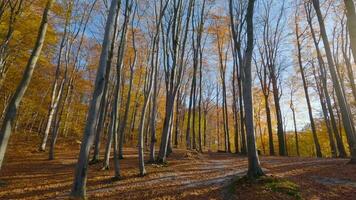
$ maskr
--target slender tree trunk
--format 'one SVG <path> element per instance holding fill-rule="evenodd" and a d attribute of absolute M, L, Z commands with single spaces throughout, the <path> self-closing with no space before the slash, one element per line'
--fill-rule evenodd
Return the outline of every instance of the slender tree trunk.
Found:
<path fill-rule="evenodd" d="M 316 85 L 319 97 L 320 102 L 322 109 L 323 115 L 329 138 L 330 147 L 332 156 L 334 158 L 338 157 L 337 156 L 337 152 L 335 143 L 331 126 L 328 114 L 328 111 L 326 107 L 324 93 L 323 89 L 320 83 L 319 83 L 315 68 L 314 64 L 312 64 L 313 66 L 313 71 L 316 82 Z"/>
<path fill-rule="evenodd" d="M 101 100 L 103 96 L 103 92 L 105 83 L 105 74 L 107 66 L 107 62 L 109 51 L 114 33 L 114 26 L 115 18 L 117 14 L 119 6 L 119 0 L 112 0 L 110 7 L 105 29 L 104 38 L 99 63 L 99 68 L 98 68 L 95 82 L 95 86 L 92 99 L 90 103 L 84 133 L 75 173 L 71 195 L 72 197 L 85 198 L 86 194 L 86 186 L 88 163 L 90 148 L 93 142 L 95 135 L 95 124 L 97 117 L 100 105 Z"/>
<path fill-rule="evenodd" d="M 354 1 L 352 0 L 344 0 L 346 11 L 347 20 L 347 24 L 349 31 L 351 47 L 353 55 L 354 61 L 356 64 L 356 15 Z"/>
<path fill-rule="evenodd" d="M 57 109 L 56 108 L 56 112 L 54 114 L 54 126 L 52 131 L 50 145 L 49 156 L 49 160 L 53 160 L 54 158 L 54 150 L 55 146 L 58 136 L 59 127 L 59 123 L 62 112 Z M 66 81 L 66 76 L 62 81 L 58 95 L 59 95 L 59 101 L 58 103 L 60 107 L 61 100 L 62 102 L 64 86 Z M 63 107 L 65 106 L 63 102 L 62 108 Z"/>
<path fill-rule="evenodd" d="M 149 162 L 155 162 L 155 145 L 157 140 L 156 137 L 156 126 L 157 108 L 157 104 L 158 86 L 158 72 L 155 66 L 154 84 L 153 88 L 152 103 L 152 108 L 150 124 L 151 137 L 150 148 L 150 153 Z M 156 56 L 158 56 L 157 54 Z"/>
<path fill-rule="evenodd" d="M 237 66 L 235 64 L 233 67 L 232 88 L 233 102 L 232 106 L 233 110 L 234 128 L 234 133 L 235 131 L 234 137 L 235 149 L 235 153 L 239 153 L 239 132 L 238 117 L 237 104 L 237 100 L 236 95 L 237 97 L 236 86 L 236 82 L 237 74 L 236 70 Z"/>
<path fill-rule="evenodd" d="M 312 21 L 311 16 L 311 7 L 306 6 L 309 4 L 305 4 L 305 9 L 307 12 L 307 19 L 311 32 L 314 44 L 316 49 L 318 62 L 319 64 L 319 71 L 321 76 L 322 86 L 327 105 L 327 108 L 329 112 L 331 124 L 336 141 L 337 146 L 339 154 L 339 157 L 346 157 L 346 153 L 344 145 L 342 141 L 341 134 L 341 132 L 339 132 L 335 118 L 332 104 L 328 89 L 326 70 L 324 61 L 320 51 L 317 38 L 314 30 Z"/>
<path fill-rule="evenodd" d="M 356 163 L 356 155 L 355 136 L 352 125 L 351 120 L 351 116 L 349 116 L 349 113 L 347 108 L 347 104 L 344 96 L 343 95 L 340 84 L 338 79 L 337 74 L 332 56 L 328 38 L 327 35 L 323 19 L 322 13 L 321 13 L 319 0 L 313 0 L 313 4 L 318 20 L 320 28 L 320 32 L 323 40 L 326 55 L 331 76 L 339 105 L 340 107 L 343 123 L 345 130 L 346 134 L 348 137 L 348 141 L 351 148 L 351 159 L 350 163 Z"/>
<path fill-rule="evenodd" d="M 133 68 L 135 64 L 132 65 L 130 71 L 130 76 L 128 92 L 127 97 L 124 114 L 123 118 L 121 121 L 120 127 L 119 130 L 120 137 L 119 138 L 119 158 L 122 159 L 123 159 L 123 151 L 124 137 L 124 133 L 125 131 L 128 118 L 129 111 L 131 99 L 131 93 L 133 81 L 133 77 L 134 73 Z M 135 60 L 134 62 L 136 62 Z"/>
<path fill-rule="evenodd" d="M 177 149 L 179 142 L 178 142 L 180 127 L 179 129 L 180 121 L 180 108 L 181 100 L 180 102 L 181 94 L 181 90 L 179 90 L 177 96 L 176 108 L 176 112 L 175 129 L 174 145 Z"/>
<path fill-rule="evenodd" d="M 245 122 L 244 109 L 244 105 L 243 101 L 244 101 L 243 97 L 242 88 L 242 82 L 241 78 L 242 78 L 241 76 L 238 80 L 239 90 L 239 101 L 240 117 L 240 121 L 241 139 L 242 144 L 241 147 L 241 152 L 243 155 L 247 154 L 246 138 L 245 129 Z"/>
<path fill-rule="evenodd" d="M 103 98 L 101 99 L 100 108 L 100 115 L 97 124 L 95 136 L 93 157 L 90 163 L 94 164 L 95 163 L 99 162 L 100 156 L 100 151 L 101 135 L 104 130 L 104 126 L 108 108 L 108 92 L 109 88 L 108 87 L 110 75 L 112 60 L 114 52 L 115 43 L 113 42 L 112 42 L 109 53 L 107 62 L 107 66 L 110 66 L 106 68 L 105 82 L 103 94 Z M 117 28 L 117 22 L 118 18 L 116 17 L 114 25 L 114 31 L 113 40 L 111 41 L 115 41 Z M 109 152 L 108 157 L 110 154 L 110 150 L 109 148 Z M 109 125 L 109 129 L 111 128 Z M 111 148 L 111 144 L 110 142 L 110 146 Z"/>
<path fill-rule="evenodd" d="M 269 104 L 268 96 L 265 96 L 265 105 L 266 113 L 267 123 L 269 139 L 269 153 L 272 157 L 273 156 L 275 155 L 273 139 L 272 124 L 271 116 L 271 112 Z"/>
<path fill-rule="evenodd" d="M 151 70 L 149 80 L 146 80 L 149 82 L 148 86 L 148 90 L 146 94 L 145 95 L 144 104 L 142 108 L 142 109 L 138 135 L 138 149 L 139 161 L 139 165 L 140 175 L 143 176 L 147 173 L 146 172 L 144 164 L 144 140 L 143 135 L 145 124 L 145 120 L 147 109 L 148 108 L 151 97 L 151 94 L 153 89 L 155 73 L 156 69 L 155 68 L 151 68 Z M 154 59 L 153 56 L 152 59 Z"/>
<path fill-rule="evenodd" d="M 279 145 L 279 155 L 282 156 L 287 156 L 284 132 L 283 127 L 283 121 L 281 111 L 280 102 L 279 91 L 278 86 L 277 79 L 274 72 L 271 73 L 271 78 L 272 84 L 273 94 L 275 105 L 275 109 L 277 121 L 277 133 Z"/>
<path fill-rule="evenodd" d="M 298 133 L 297 129 L 296 120 L 295 109 L 293 108 L 291 108 L 293 116 L 294 131 L 295 137 L 296 148 L 297 156 L 300 156 L 299 145 Z"/>
<path fill-rule="evenodd" d="M 309 117 L 311 127 L 312 131 L 313 138 L 317 157 L 322 157 L 322 154 L 321 149 L 317 135 L 314 121 L 312 111 L 312 109 L 309 96 L 308 89 L 304 72 L 304 68 L 302 62 L 301 48 L 299 31 L 299 27 L 297 21 L 296 24 L 296 29 L 295 27 L 297 43 L 298 57 L 298 61 L 300 73 L 302 77 L 303 83 L 303 87 L 307 104 Z"/>
<path fill-rule="evenodd" d="M 96 163 L 99 161 L 100 157 L 100 149 L 101 137 L 101 133 L 103 132 L 106 116 L 107 115 L 108 103 L 107 98 L 108 100 L 108 86 L 110 74 L 110 71 L 111 67 L 106 68 L 106 78 L 103 95 L 100 106 L 100 110 L 101 110 L 96 130 L 94 145 L 94 150 L 93 157 L 90 163 Z M 111 64 L 113 53 L 114 43 L 112 43 L 111 48 L 109 53 L 108 66 L 111 66 Z M 115 29 L 116 31 L 116 26 Z"/>
<path fill-rule="evenodd" d="M 15 92 L 10 101 L 6 111 L 5 117 L 2 124 L 0 131 L 0 170 L 1 168 L 4 157 L 9 139 L 17 112 L 18 108 L 27 89 L 31 80 L 37 61 L 39 58 L 44 42 L 47 30 L 48 24 L 48 15 L 53 4 L 55 0 L 48 0 L 45 7 L 42 17 L 35 45 L 32 51 L 23 75 L 21 81 L 17 87 Z"/>

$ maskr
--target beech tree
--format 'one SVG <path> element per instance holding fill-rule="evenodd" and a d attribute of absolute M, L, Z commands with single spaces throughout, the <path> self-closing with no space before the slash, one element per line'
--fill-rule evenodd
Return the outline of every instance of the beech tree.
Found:
<path fill-rule="evenodd" d="M 302 58 L 302 49 L 301 38 L 303 34 L 304 33 L 300 32 L 299 23 L 297 17 L 295 19 L 295 32 L 297 44 L 297 54 L 299 69 L 299 71 L 301 75 L 303 83 L 303 87 L 306 100 L 308 109 L 309 118 L 313 136 L 316 153 L 317 157 L 322 157 L 321 149 L 320 146 L 316 131 L 313 115 L 308 89 L 307 81 L 305 75 L 303 63 Z"/>
<path fill-rule="evenodd" d="M 42 49 L 46 34 L 48 25 L 48 16 L 54 2 L 54 0 L 48 0 L 46 3 L 38 33 L 37 39 L 25 69 L 24 73 L 20 82 L 18 86 L 7 107 L 5 115 L 0 131 L 0 170 L 2 165 L 2 164 L 11 132 L 14 125 L 14 121 L 16 116 L 19 105 L 28 87 L 30 82 L 40 54 Z"/>
<path fill-rule="evenodd" d="M 86 190 L 87 168 L 90 148 L 93 142 L 94 136 L 95 126 L 95 122 L 97 117 L 101 99 L 103 94 L 105 79 L 106 70 L 107 66 L 107 61 L 110 47 L 114 33 L 114 24 L 118 6 L 121 1 L 117 0 L 112 0 L 106 24 L 102 48 L 99 65 L 97 72 L 94 91 L 92 99 L 90 103 L 86 124 L 80 151 L 74 177 L 73 187 L 71 192 L 71 196 L 76 197 L 80 197 L 85 198 L 86 194 Z"/>
<path fill-rule="evenodd" d="M 186 53 L 186 47 L 188 36 L 188 31 L 190 26 L 190 22 L 193 10 L 195 0 L 189 0 L 189 3 L 183 7 L 183 0 L 173 0 L 173 5 L 170 6 L 171 16 L 173 20 L 166 28 L 161 30 L 166 34 L 165 38 L 165 43 L 163 55 L 164 55 L 164 67 L 166 90 L 166 111 L 164 119 L 164 123 L 162 133 L 160 148 L 158 156 L 158 162 L 162 163 L 166 162 L 167 151 L 171 130 L 171 122 L 174 108 L 174 104 L 179 87 L 181 83 L 183 73 L 185 64 L 185 60 L 184 57 Z M 168 55 L 169 48 L 173 49 L 172 55 Z M 171 39 L 171 41 L 167 40 Z"/>
<path fill-rule="evenodd" d="M 349 116 L 346 100 L 343 94 L 337 73 L 332 55 L 331 49 L 329 43 L 328 37 L 326 31 L 324 22 L 320 7 L 320 3 L 319 0 L 313 0 L 312 2 L 314 7 L 319 24 L 320 29 L 320 33 L 323 41 L 328 65 L 333 83 L 336 95 L 341 112 L 343 124 L 347 136 L 351 151 L 351 159 L 350 163 L 355 163 L 356 161 L 356 155 L 355 136 L 351 120 L 351 116 Z"/>
<path fill-rule="evenodd" d="M 264 174 L 260 165 L 259 158 L 257 153 L 253 121 L 253 104 L 251 86 L 252 81 L 251 70 L 252 58 L 254 42 L 253 21 L 254 10 L 254 6 L 255 0 L 249 0 L 248 3 L 246 15 L 246 27 L 247 39 L 245 53 L 245 59 L 243 71 L 244 75 L 243 78 L 243 94 L 245 106 L 244 106 L 246 118 L 247 145 L 248 155 L 248 170 L 247 175 L 250 177 L 258 177 Z"/>

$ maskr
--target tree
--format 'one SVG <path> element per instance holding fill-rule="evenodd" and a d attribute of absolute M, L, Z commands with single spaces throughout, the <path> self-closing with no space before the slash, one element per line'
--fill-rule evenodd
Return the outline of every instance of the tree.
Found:
<path fill-rule="evenodd" d="M 41 22 L 36 41 L 30 57 L 27 64 L 23 75 L 21 81 L 18 86 L 7 107 L 4 120 L 1 127 L 0 132 L 0 170 L 2 165 L 2 164 L 11 132 L 14 124 L 14 120 L 16 116 L 19 105 L 28 87 L 30 82 L 40 54 L 43 46 L 47 30 L 48 24 L 48 17 L 50 10 L 53 6 L 54 0 L 48 0 L 43 13 Z"/>
<path fill-rule="evenodd" d="M 245 130 L 245 124 L 244 107 L 242 85 L 242 81 L 243 71 L 242 73 L 243 59 L 242 51 L 243 43 L 243 37 L 242 37 L 245 33 L 245 28 L 244 30 L 246 19 L 245 21 L 246 11 L 247 6 L 245 1 L 240 1 L 235 5 L 232 0 L 229 0 L 229 12 L 230 18 L 231 36 L 233 41 L 232 49 L 234 73 L 236 77 L 237 81 L 237 88 L 233 89 L 233 93 L 236 94 L 236 90 L 238 90 L 238 99 L 234 96 L 235 100 L 233 102 L 238 101 L 238 106 L 236 102 L 235 115 L 235 123 L 237 124 L 236 120 L 239 118 L 240 124 L 239 122 L 241 137 L 241 153 L 246 154 L 247 152 Z M 237 113 L 236 113 L 239 109 L 239 117 Z M 235 86 L 233 83 L 233 87 Z M 236 125 L 235 126 L 236 131 Z"/>
<path fill-rule="evenodd" d="M 344 157 L 346 156 L 346 152 L 341 138 L 341 131 L 339 132 L 334 114 L 333 107 L 331 102 L 331 98 L 329 94 L 328 87 L 327 78 L 327 74 L 325 66 L 325 63 L 320 50 L 319 45 L 319 41 L 316 37 L 316 34 L 313 27 L 312 18 L 312 7 L 310 3 L 304 3 L 304 7 L 306 14 L 306 16 L 309 27 L 317 55 L 317 58 L 319 66 L 319 70 L 322 82 L 322 86 L 321 89 L 323 90 L 330 119 L 333 131 L 335 137 L 339 155 L 339 157 Z"/>
<path fill-rule="evenodd" d="M 183 0 L 173 0 L 173 6 L 171 6 L 172 12 L 171 16 L 173 21 L 169 23 L 165 30 L 161 29 L 166 33 L 165 37 L 163 33 L 163 38 L 166 38 L 165 41 L 163 56 L 164 61 L 164 74 L 166 86 L 166 109 L 163 126 L 161 143 L 160 148 L 158 155 L 158 162 L 162 163 L 166 162 L 167 150 L 168 145 L 171 131 L 171 122 L 174 108 L 174 104 L 179 87 L 182 79 L 185 63 L 184 57 L 186 53 L 186 46 L 188 35 L 188 31 L 190 26 L 190 22 L 193 10 L 195 0 L 189 0 L 189 3 L 187 5 L 187 9 L 183 6 Z M 167 53 L 172 49 L 173 51 L 171 56 Z M 183 14 L 185 10 L 187 10 L 185 18 Z M 169 38 L 172 41 L 168 41 Z"/>
<path fill-rule="evenodd" d="M 353 54 L 354 62 L 356 62 L 356 23 L 356 15 L 354 1 L 352 0 L 344 0 L 346 14 L 347 16 L 347 26 L 349 30 L 350 41 L 351 45 L 352 52 Z"/>
<path fill-rule="evenodd" d="M 90 103 L 84 132 L 77 164 L 74 178 L 73 187 L 71 192 L 71 196 L 76 197 L 85 198 L 86 194 L 86 190 L 87 168 L 90 148 L 93 142 L 94 138 L 94 134 L 96 121 L 101 100 L 103 93 L 105 82 L 105 77 L 107 65 L 107 61 L 110 47 L 114 33 L 114 25 L 116 13 L 118 12 L 118 6 L 122 2 L 118 0 L 112 0 L 109 11 L 106 24 L 101 54 L 100 57 L 99 65 L 96 76 L 94 92 Z"/>
<path fill-rule="evenodd" d="M 303 33 L 300 33 L 298 20 L 296 15 L 295 20 L 295 32 L 297 44 L 297 54 L 299 69 L 300 73 L 302 77 L 303 85 L 304 92 L 307 104 L 309 117 L 315 147 L 317 157 L 322 157 L 321 149 L 320 146 L 316 131 L 311 105 L 308 91 L 308 87 L 304 71 L 304 68 L 302 60 L 302 49 L 301 38 L 303 35 Z"/>
<path fill-rule="evenodd" d="M 216 45 L 216 49 L 218 56 L 218 69 L 220 77 L 219 76 L 222 87 L 222 106 L 223 116 L 224 138 L 224 146 L 226 152 L 231 152 L 230 144 L 229 137 L 230 139 L 229 128 L 229 120 L 227 100 L 227 96 L 226 75 L 228 56 L 228 52 L 230 48 L 229 43 L 230 39 L 229 38 L 228 29 L 223 26 L 227 21 L 226 17 L 222 16 L 214 15 L 211 29 L 214 39 L 214 44 Z"/>
<path fill-rule="evenodd" d="M 319 0 L 313 0 L 312 2 L 314 7 L 319 24 L 320 29 L 320 33 L 323 41 L 326 55 L 331 76 L 334 86 L 334 88 L 340 109 L 341 111 L 342 119 L 345 130 L 347 136 L 351 151 L 351 158 L 350 163 L 356 163 L 356 142 L 351 120 L 352 120 L 350 115 L 349 117 L 349 114 L 345 97 L 343 95 L 339 80 L 337 74 L 329 43 L 328 37 L 326 31 L 324 22 L 320 7 L 320 3 Z"/>
<path fill-rule="evenodd" d="M 296 107 L 294 102 L 294 96 L 297 90 L 296 84 L 296 80 L 293 76 L 290 80 L 290 105 L 289 105 L 292 112 L 293 120 L 294 130 L 295 140 L 297 156 L 300 156 L 299 145 L 299 141 L 297 128 L 296 115 Z"/>
<path fill-rule="evenodd" d="M 283 69 L 282 63 L 278 61 L 281 54 L 281 46 L 283 38 L 283 22 L 282 18 L 285 12 L 284 1 L 281 4 L 279 11 L 276 15 L 273 15 L 272 8 L 274 8 L 276 1 L 271 0 L 267 1 L 263 4 L 264 11 L 262 15 L 262 28 L 261 32 L 262 34 L 261 43 L 262 43 L 260 48 L 263 56 L 264 65 L 267 69 L 272 88 L 272 92 L 274 101 L 275 111 L 277 122 L 277 132 L 279 147 L 279 155 L 283 156 L 287 156 L 286 147 L 285 134 L 283 128 L 283 122 L 281 106 L 280 100 L 282 91 L 280 85 L 281 74 Z"/>
<path fill-rule="evenodd" d="M 245 59 L 243 70 L 244 75 L 243 78 L 243 94 L 245 106 L 244 106 L 246 118 L 247 145 L 248 155 L 248 171 L 247 173 L 248 177 L 255 178 L 263 175 L 264 174 L 260 165 L 259 158 L 257 153 L 255 137 L 254 129 L 253 112 L 252 86 L 251 66 L 254 44 L 253 18 L 254 6 L 255 0 L 249 0 L 248 3 L 246 15 L 246 35 L 247 37 L 245 53 Z"/>

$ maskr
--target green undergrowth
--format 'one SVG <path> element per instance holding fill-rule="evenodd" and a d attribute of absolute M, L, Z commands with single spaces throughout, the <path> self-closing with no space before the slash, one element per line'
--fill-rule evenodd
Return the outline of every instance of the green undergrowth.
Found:
<path fill-rule="evenodd" d="M 227 188 L 227 193 L 232 194 L 237 194 L 239 189 L 240 192 L 244 190 L 248 190 L 256 194 L 256 195 L 265 193 L 269 193 L 269 196 L 279 196 L 284 195 L 288 196 L 293 199 L 300 200 L 302 199 L 299 186 L 295 183 L 286 179 L 272 176 L 263 176 L 256 179 L 251 179 L 246 176 L 239 178 L 234 181 Z"/>

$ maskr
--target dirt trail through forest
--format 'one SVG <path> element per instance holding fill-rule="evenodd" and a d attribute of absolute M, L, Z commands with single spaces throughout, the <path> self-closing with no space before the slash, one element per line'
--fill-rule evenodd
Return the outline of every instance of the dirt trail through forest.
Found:
<path fill-rule="evenodd" d="M 101 163 L 89 167 L 88 194 L 91 199 L 222 199 L 227 196 L 225 188 L 237 177 L 243 176 L 246 172 L 247 160 L 243 157 L 232 154 L 216 153 L 199 154 L 182 150 L 175 150 L 168 160 L 168 166 L 163 166 L 151 164 L 146 165 L 148 174 L 144 177 L 138 177 L 136 149 L 125 148 L 125 159 L 121 160 L 122 180 L 112 182 L 113 170 L 101 171 Z M 24 150 L 11 149 L 0 175 L 1 184 L 0 189 L 0 199 L 68 199 L 75 165 L 78 148 L 71 146 L 63 146 L 58 149 L 57 159 L 53 161 L 46 160 L 48 154 L 35 151 L 31 147 Z M 261 162 L 265 170 L 272 175 L 286 178 L 298 184 L 302 192 L 302 196 L 306 199 L 356 199 L 356 170 L 354 166 L 345 164 L 348 160 L 338 159 L 330 159 L 262 157 Z"/>

